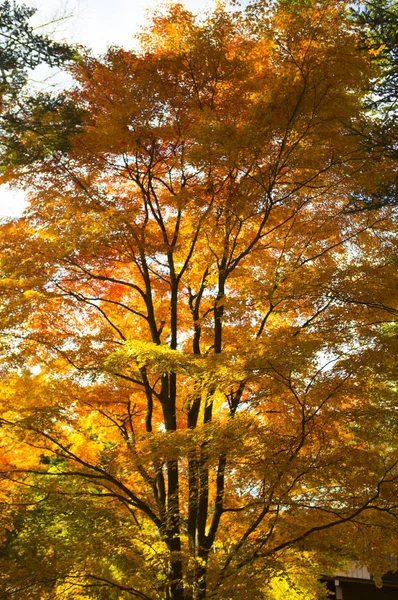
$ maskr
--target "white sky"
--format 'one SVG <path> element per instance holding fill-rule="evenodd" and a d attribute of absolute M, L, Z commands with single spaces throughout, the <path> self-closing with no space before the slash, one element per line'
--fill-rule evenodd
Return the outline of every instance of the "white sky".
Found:
<path fill-rule="evenodd" d="M 37 9 L 36 13 L 31 22 L 39 29 L 46 23 L 57 20 L 53 24 L 43 30 L 53 32 L 52 36 L 56 39 L 83 44 L 93 49 L 95 53 L 105 52 L 108 46 L 114 44 L 123 46 L 127 48 L 132 47 L 134 35 L 147 20 L 147 11 L 166 3 L 155 0 L 17 0 L 18 5 L 22 3 Z M 18 216 L 24 208 L 24 194 L 19 191 L 11 191 L 5 186 L 0 186 L 0 217 L 11 216 Z M 195 13 L 215 4 L 212 0 L 184 0 L 183 4 Z M 52 83 L 56 84 L 57 80 L 51 79 Z"/>
<path fill-rule="evenodd" d="M 58 23 L 57 37 L 63 37 L 70 41 L 82 43 L 89 46 L 96 52 L 102 52 L 111 44 L 123 45 L 127 47 L 131 46 L 133 35 L 137 30 L 147 19 L 146 13 L 155 7 L 167 4 L 167 1 L 155 0 L 17 0 L 38 9 L 33 22 L 43 24 L 56 18 L 69 17 Z M 182 0 L 182 3 L 195 13 L 214 4 L 211 0 Z"/>

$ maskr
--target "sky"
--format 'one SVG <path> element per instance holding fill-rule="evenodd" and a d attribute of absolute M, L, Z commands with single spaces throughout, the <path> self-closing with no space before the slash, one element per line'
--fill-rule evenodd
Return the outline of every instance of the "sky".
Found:
<path fill-rule="evenodd" d="M 96 52 L 103 52 L 108 45 L 115 44 L 129 47 L 132 43 L 134 34 L 147 19 L 147 11 L 167 3 L 155 0 L 24 0 L 24 3 L 37 9 L 34 21 L 38 26 L 55 19 L 63 19 L 54 24 L 56 37 L 65 38 L 69 41 L 79 42 L 90 47 Z M 182 2 L 191 10 L 197 12 L 213 4 L 212 0 L 186 0 Z"/>
<path fill-rule="evenodd" d="M 52 35 L 55 39 L 83 44 L 89 47 L 97 54 L 104 53 L 109 45 L 119 45 L 128 48 L 133 46 L 134 40 L 134 35 L 148 19 L 148 11 L 167 3 L 154 0 L 22 0 L 16 1 L 22 3 L 38 10 L 31 21 L 36 28 Z M 0 217 L 19 216 L 24 208 L 24 193 L 17 190 L 11 190 L 5 185 L 0 187 Z M 184 0 L 185 6 L 194 12 L 198 12 L 215 4 L 210 0 Z M 62 85 L 62 80 L 53 76 L 46 81 L 48 86 L 57 86 Z M 41 81 L 49 75 L 38 72 L 34 77 Z"/>

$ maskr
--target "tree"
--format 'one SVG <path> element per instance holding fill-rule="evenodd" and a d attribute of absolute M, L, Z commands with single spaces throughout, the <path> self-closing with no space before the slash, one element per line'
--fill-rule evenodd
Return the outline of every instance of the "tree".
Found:
<path fill-rule="evenodd" d="M 397 115 L 398 79 L 398 10 L 397 3 L 393 0 L 374 0 L 366 3 L 355 12 L 355 21 L 361 32 L 361 42 L 370 52 L 373 59 L 381 68 L 379 76 L 370 82 L 369 92 L 364 101 L 364 107 L 367 113 L 365 118 L 353 126 L 353 131 L 361 136 L 365 146 L 385 154 L 394 159 L 398 159 L 396 119 Z M 353 210 L 372 210 L 386 204 L 392 204 L 397 205 L 397 178 L 388 184 L 381 182 L 379 188 L 370 194 L 359 193 L 354 199 L 352 206 Z"/>
<path fill-rule="evenodd" d="M 375 58 L 383 67 L 382 76 L 373 88 L 373 105 L 384 110 L 385 118 L 391 119 L 396 110 L 396 105 L 398 93 L 398 37 L 397 14 L 398 8 L 395 0 L 378 0 L 369 2 L 356 14 L 359 25 L 363 27 L 363 42 L 373 53 Z"/>
<path fill-rule="evenodd" d="M 23 5 L 18 5 L 14 2 L 6 1 L 0 4 L 0 136 L 1 168 L 13 161 L 15 155 L 22 152 L 17 138 L 24 134 L 25 140 L 40 133 L 46 140 L 47 152 L 52 139 L 52 149 L 62 147 L 72 124 L 78 120 L 71 105 L 64 106 L 65 100 L 62 94 L 55 96 L 43 92 L 34 96 L 29 88 L 29 76 L 34 68 L 44 64 L 50 67 L 59 67 L 64 66 L 78 59 L 78 54 L 76 49 L 66 44 L 56 42 L 47 36 L 36 32 L 29 22 L 36 10 Z M 62 123 L 69 123 L 67 130 L 56 124 L 51 119 L 55 111 L 59 113 L 63 110 Z M 30 155 L 26 160 L 31 162 L 39 157 Z"/>
<path fill-rule="evenodd" d="M 261 1 L 235 13 L 220 6 L 199 20 L 178 4 L 155 16 L 136 53 L 112 48 L 104 59 L 88 58 L 72 67 L 77 84 L 68 97 L 82 116 L 80 128 L 71 132 L 64 147 L 46 147 L 46 139 L 23 134 L 4 177 L 25 182 L 31 204 L 22 218 L 3 224 L 1 237 L 4 376 L 1 398 L 2 474 L 11 512 L 20 502 L 31 508 L 16 511 L 14 530 L 5 537 L 2 572 L 4 597 L 139 598 L 185 600 L 211 598 L 267 598 L 267 586 L 307 557 L 322 568 L 353 556 L 365 562 L 376 576 L 391 567 L 383 555 L 396 552 L 397 484 L 397 421 L 392 357 L 396 354 L 396 252 L 392 206 L 351 214 L 346 210 L 356 190 L 374 191 L 382 175 L 386 186 L 394 175 L 393 161 L 364 147 L 348 126 L 362 115 L 362 98 L 377 69 L 366 50 L 360 47 L 344 2 L 278 2 L 269 7 Z M 36 145 L 40 149 L 31 165 L 23 152 Z"/>
<path fill-rule="evenodd" d="M 73 49 L 65 44 L 56 42 L 44 35 L 36 34 L 29 21 L 36 11 L 23 5 L 18 5 L 7 0 L 0 4 L 0 84 L 1 110 L 4 111 L 4 105 L 16 96 L 26 84 L 28 76 L 28 71 L 43 63 L 53 66 L 61 66 L 67 61 L 73 59 L 74 55 Z"/>

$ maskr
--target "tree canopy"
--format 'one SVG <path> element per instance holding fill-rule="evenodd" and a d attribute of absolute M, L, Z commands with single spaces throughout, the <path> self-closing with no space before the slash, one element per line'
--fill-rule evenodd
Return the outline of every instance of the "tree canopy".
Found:
<path fill-rule="evenodd" d="M 275 597 L 277 579 L 296 572 L 324 572 L 349 559 L 363 562 L 376 577 L 392 567 L 386 556 L 397 552 L 398 478 L 396 388 L 397 245 L 394 207 L 385 202 L 371 211 L 351 211 L 352 197 L 371 193 L 394 182 L 396 164 L 389 153 L 365 145 L 353 131 L 366 117 L 363 104 L 371 83 L 382 75 L 351 16 L 349 4 L 338 0 L 254 2 L 241 11 L 221 5 L 198 17 L 177 3 L 154 15 L 135 52 L 112 47 L 103 59 L 87 56 L 71 67 L 76 83 L 59 104 L 40 113 L 39 124 L 60 124 L 56 139 L 30 127 L 17 129 L 12 153 L 7 155 L 3 180 L 25 185 L 30 203 L 22 218 L 4 221 L 0 233 L 3 381 L 0 393 L 1 487 L 3 538 L 0 598 L 46 598 L 189 600 Z"/>
<path fill-rule="evenodd" d="M 377 149 L 396 160 L 398 158 L 397 137 L 398 61 L 398 6 L 395 0 L 372 0 L 359 5 L 355 14 L 356 21 L 361 28 L 362 34 L 361 42 L 370 53 L 374 62 L 378 64 L 380 69 L 379 76 L 372 80 L 369 87 L 368 94 L 364 100 L 364 106 L 367 116 L 354 126 L 354 131 L 362 137 L 365 146 Z M 397 186 L 397 179 L 387 184 L 381 182 L 378 190 L 368 195 L 359 195 L 353 204 L 354 209 L 370 209 L 377 208 L 384 204 L 398 204 Z"/>
<path fill-rule="evenodd" d="M 79 59 L 77 49 L 67 44 L 56 42 L 46 35 L 39 33 L 31 26 L 30 19 L 36 13 L 35 9 L 6 0 L 0 4 L 0 169 L 16 160 L 20 162 L 23 153 L 27 162 L 31 163 L 39 158 L 39 154 L 32 154 L 34 148 L 29 149 L 28 139 L 36 140 L 34 147 L 36 152 L 50 152 L 57 148 L 65 148 L 68 133 L 78 120 L 72 105 L 67 103 L 62 94 L 55 95 L 45 92 L 34 94 L 29 85 L 33 71 L 37 66 L 63 67 Z M 23 152 L 20 140 L 20 136 L 24 137 Z M 36 139 L 43 139 L 44 143 L 38 144 Z M 59 116 L 55 120 L 55 112 Z"/>
<path fill-rule="evenodd" d="M 29 21 L 36 11 L 32 8 L 6 0 L 0 4 L 0 87 L 1 107 L 3 111 L 5 101 L 15 98 L 16 95 L 26 83 L 29 69 L 33 69 L 43 63 L 53 66 L 59 66 L 72 59 L 74 55 L 73 49 L 68 45 L 56 42 L 45 35 L 35 32 Z"/>

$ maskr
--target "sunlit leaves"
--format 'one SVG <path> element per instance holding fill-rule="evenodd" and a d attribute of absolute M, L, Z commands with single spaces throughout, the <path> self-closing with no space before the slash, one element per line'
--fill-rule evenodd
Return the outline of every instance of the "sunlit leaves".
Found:
<path fill-rule="evenodd" d="M 396 244 L 393 207 L 383 202 L 376 212 L 351 210 L 354 195 L 376 192 L 380 172 L 388 189 L 394 176 L 390 160 L 365 148 L 347 127 L 359 118 L 366 87 L 377 71 L 366 50 L 360 48 L 343 3 L 280 3 L 270 7 L 254 2 L 247 11 L 232 13 L 220 7 L 200 20 L 177 5 L 155 16 L 136 53 L 114 48 L 102 59 L 88 58 L 73 67 L 77 85 L 47 125 L 66 125 L 64 107 L 73 105 L 80 120 L 69 130 L 63 147 L 32 137 L 40 151 L 32 165 L 11 168 L 6 176 L 19 177 L 31 194 L 25 217 L 3 226 L 1 239 L 4 357 L 2 365 L 8 387 L 1 392 L 4 472 L 11 509 L 21 488 L 36 506 L 13 524 L 20 537 L 9 546 L 13 557 L 22 549 L 25 573 L 29 572 L 27 541 L 45 535 L 48 550 L 38 547 L 54 579 L 35 583 L 37 593 L 88 594 L 93 588 L 97 598 L 140 594 L 142 598 L 184 600 L 261 596 L 271 580 L 274 597 L 292 581 L 306 594 L 307 578 L 352 558 L 369 562 L 370 539 L 381 558 L 396 532 L 396 393 L 393 358 L 396 353 Z M 385 569 L 385 560 L 371 562 L 375 573 Z M 387 543 L 380 533 L 386 527 L 392 533 Z M 329 553 L 331 531 L 335 545 Z"/>

